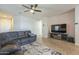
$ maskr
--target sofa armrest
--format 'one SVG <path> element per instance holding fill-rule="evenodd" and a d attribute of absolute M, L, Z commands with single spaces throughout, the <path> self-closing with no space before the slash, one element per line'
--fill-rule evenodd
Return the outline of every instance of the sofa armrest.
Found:
<path fill-rule="evenodd" d="M 35 34 L 31 33 L 27 34 L 29 35 L 29 37 L 37 36 Z"/>

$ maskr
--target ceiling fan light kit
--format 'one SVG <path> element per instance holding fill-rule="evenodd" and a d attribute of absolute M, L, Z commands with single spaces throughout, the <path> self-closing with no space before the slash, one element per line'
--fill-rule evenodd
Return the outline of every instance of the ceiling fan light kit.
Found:
<path fill-rule="evenodd" d="M 34 10 L 30 10 L 31 13 L 34 13 Z"/>

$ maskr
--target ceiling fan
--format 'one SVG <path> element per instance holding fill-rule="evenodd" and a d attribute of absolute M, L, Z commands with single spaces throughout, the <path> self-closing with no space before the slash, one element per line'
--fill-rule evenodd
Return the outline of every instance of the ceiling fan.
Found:
<path fill-rule="evenodd" d="M 38 5 L 39 4 L 33 4 L 35 5 L 30 5 L 30 7 L 29 7 L 25 5 L 21 5 L 24 7 L 28 9 L 28 10 L 23 11 L 25 12 L 31 12 L 33 14 L 36 12 L 42 12 L 42 11 L 37 9 Z"/>

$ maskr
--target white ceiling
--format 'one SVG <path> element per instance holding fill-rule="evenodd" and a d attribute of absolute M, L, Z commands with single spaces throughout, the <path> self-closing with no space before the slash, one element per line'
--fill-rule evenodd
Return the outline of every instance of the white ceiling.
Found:
<path fill-rule="evenodd" d="M 43 12 L 39 13 L 38 12 L 34 14 L 29 13 L 31 12 L 26 12 L 26 13 L 22 11 L 26 10 L 28 10 L 21 5 L 19 4 L 14 5 L 16 4 L 9 4 L 5 5 L 7 4 L 3 4 L 1 5 L 0 6 L 0 10 L 7 13 L 14 15 L 18 15 L 19 14 L 23 15 L 34 18 L 39 19 L 41 19 L 43 17 L 52 17 L 56 15 L 61 14 L 70 10 L 76 7 L 74 6 L 76 5 L 68 4 L 39 4 L 37 9 L 41 9 L 42 11 Z M 30 5 L 25 4 L 28 6 Z"/>

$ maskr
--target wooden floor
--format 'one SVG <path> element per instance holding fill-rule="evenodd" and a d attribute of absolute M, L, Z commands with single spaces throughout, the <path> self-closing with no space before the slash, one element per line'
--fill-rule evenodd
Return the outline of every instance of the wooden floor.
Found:
<path fill-rule="evenodd" d="M 65 55 L 79 55 L 79 46 L 76 46 L 75 44 L 64 41 L 51 38 L 46 38 L 48 39 L 43 38 L 42 40 L 43 44 L 59 52 L 60 52 Z"/>

